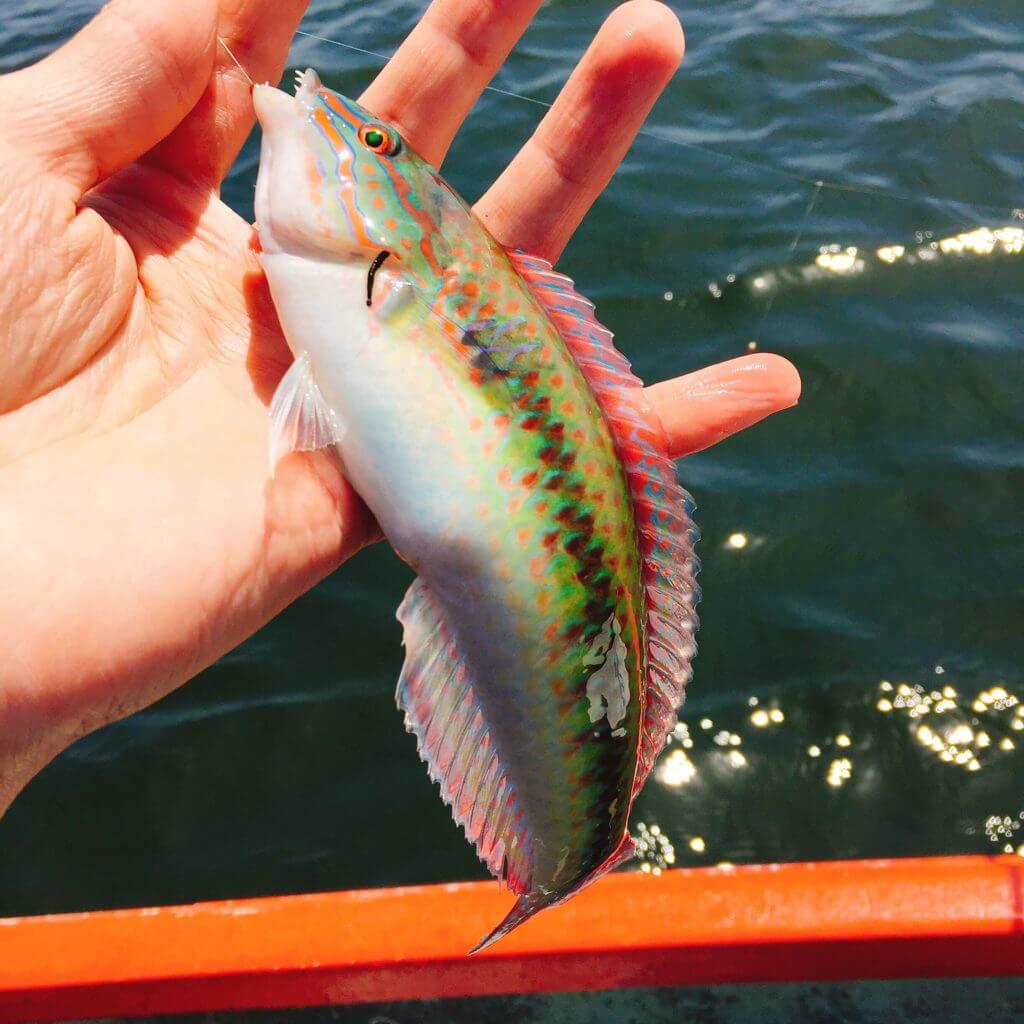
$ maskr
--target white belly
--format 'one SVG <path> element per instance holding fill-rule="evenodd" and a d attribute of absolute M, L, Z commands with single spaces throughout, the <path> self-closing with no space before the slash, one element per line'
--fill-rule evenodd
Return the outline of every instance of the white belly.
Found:
<path fill-rule="evenodd" d="M 318 387 L 342 425 L 343 438 L 338 447 L 346 475 L 374 513 L 393 546 L 415 566 L 438 559 L 449 560 L 456 549 L 472 545 L 479 532 L 471 495 L 480 487 L 480 438 L 466 427 L 473 418 L 484 420 L 493 413 L 483 396 L 453 385 L 420 333 L 413 341 L 396 330 L 370 331 L 370 313 L 365 304 L 367 267 L 319 262 L 282 253 L 264 255 L 263 262 L 285 335 L 294 354 L 308 353 Z M 450 344 L 428 331 L 427 342 Z M 473 552 L 463 551 L 473 561 Z"/>

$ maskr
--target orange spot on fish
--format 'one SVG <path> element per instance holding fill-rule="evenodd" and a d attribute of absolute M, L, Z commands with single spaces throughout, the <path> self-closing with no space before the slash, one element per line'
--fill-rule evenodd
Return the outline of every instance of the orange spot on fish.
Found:
<path fill-rule="evenodd" d="M 481 418 L 477 416 L 473 416 L 469 422 L 469 427 L 471 431 L 476 432 L 480 430 L 483 424 Z"/>
<path fill-rule="evenodd" d="M 537 513 L 543 515 L 547 511 L 548 507 L 548 503 L 545 501 L 541 501 L 536 504 L 536 509 Z"/>
<path fill-rule="evenodd" d="M 531 578 L 536 582 L 541 582 L 545 577 L 545 570 L 547 563 L 547 559 L 540 556 L 535 556 L 529 560 L 529 570 Z"/>
<path fill-rule="evenodd" d="M 535 324 L 531 322 L 527 324 L 525 328 L 525 332 L 529 337 L 533 337 L 537 332 L 537 328 Z"/>
<path fill-rule="evenodd" d="M 583 429 L 576 429 L 572 431 L 571 436 L 575 441 L 579 442 L 583 442 L 585 437 Z"/>
<path fill-rule="evenodd" d="M 513 487 L 510 468 L 506 467 L 502 467 L 497 474 L 498 483 L 506 490 L 511 490 Z"/>
<path fill-rule="evenodd" d="M 479 290 L 477 283 L 475 281 L 469 280 L 464 285 L 463 290 L 466 296 L 474 297 L 478 294 Z"/>
<path fill-rule="evenodd" d="M 411 250 L 413 246 L 413 242 L 411 238 L 407 237 L 402 237 L 401 242 L 402 246 L 406 249 Z"/>
<path fill-rule="evenodd" d="M 494 421 L 494 425 L 496 429 L 503 432 L 507 430 L 510 424 L 510 415 L 505 413 L 501 413 L 496 415 Z"/>
<path fill-rule="evenodd" d="M 490 291 L 496 292 L 501 290 L 501 286 L 500 282 L 496 279 L 493 278 L 488 281 L 487 286 Z"/>
<path fill-rule="evenodd" d="M 509 314 L 514 314 L 518 313 L 519 309 L 519 302 L 511 301 L 506 303 L 504 307 L 504 311 Z"/>
<path fill-rule="evenodd" d="M 539 359 L 543 362 L 547 363 L 552 361 L 553 356 L 552 348 L 548 345 L 544 345 L 539 352 Z"/>
<path fill-rule="evenodd" d="M 545 639 L 549 642 L 553 642 L 557 636 L 559 627 L 557 622 L 556 622 L 549 625 L 545 630 Z"/>
<path fill-rule="evenodd" d="M 588 459 L 583 464 L 584 473 L 588 476 L 593 476 L 597 470 L 597 465 L 594 459 Z"/>
<path fill-rule="evenodd" d="M 538 611 L 545 614 L 549 609 L 551 601 L 550 593 L 547 588 L 543 588 L 537 591 L 536 604 Z"/>
<path fill-rule="evenodd" d="M 372 204 L 376 209 L 380 210 L 384 208 L 385 204 L 384 200 L 380 195 L 373 197 Z"/>
<path fill-rule="evenodd" d="M 550 379 L 551 387 L 560 388 L 564 385 L 564 376 L 560 373 L 553 373 Z"/>
<path fill-rule="evenodd" d="M 530 528 L 526 526 L 522 526 L 517 532 L 517 541 L 521 547 L 525 547 L 530 539 L 532 532 Z"/>
<path fill-rule="evenodd" d="M 389 230 L 394 230 L 398 227 L 397 222 L 394 218 L 388 218 L 385 222 L 385 227 Z"/>
<path fill-rule="evenodd" d="M 531 487 L 535 485 L 538 479 L 539 473 L 535 470 L 531 470 L 523 475 L 521 482 L 524 486 Z"/>
<path fill-rule="evenodd" d="M 559 411 L 564 415 L 573 415 L 576 411 L 576 407 L 574 402 L 570 400 L 565 400 L 559 407 Z"/>
<path fill-rule="evenodd" d="M 558 718 L 563 720 L 569 717 L 576 709 L 576 701 L 568 701 L 563 704 L 560 704 L 557 709 Z M 569 758 L 569 749 L 568 746 L 563 754 L 563 757 L 567 762 Z"/>

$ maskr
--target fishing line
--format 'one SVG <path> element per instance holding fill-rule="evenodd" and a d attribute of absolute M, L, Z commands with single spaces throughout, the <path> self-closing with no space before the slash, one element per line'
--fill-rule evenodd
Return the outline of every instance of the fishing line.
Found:
<path fill-rule="evenodd" d="M 224 37 L 217 36 L 218 41 L 244 76 L 251 86 L 254 86 L 255 84 L 246 70 L 223 38 Z"/>
<path fill-rule="evenodd" d="M 745 157 L 741 157 L 702 144 L 685 141 L 666 134 L 655 127 L 642 127 L 638 134 L 667 144 L 713 156 L 720 161 L 742 165 L 794 181 L 814 188 L 817 192 L 828 190 L 888 197 L 908 202 L 927 202 L 962 205 L 1006 215 L 1007 206 L 981 202 L 971 198 L 938 193 L 911 193 L 890 188 L 814 178 L 780 165 Z M 389 62 L 392 56 L 305 31 L 300 29 L 295 34 Z M 484 90 L 549 109 L 554 103 L 489 85 Z M 1012 210 L 1011 218 L 1024 219 L 1024 210 Z"/>
<path fill-rule="evenodd" d="M 788 250 L 791 260 L 796 252 L 822 192 L 827 191 L 880 197 L 908 203 L 967 206 L 979 211 L 996 213 L 1007 222 L 1024 220 L 1024 209 L 1011 209 L 1007 218 L 1008 207 L 1002 205 L 980 202 L 966 197 L 923 192 L 915 193 L 884 187 L 813 178 L 785 166 L 751 158 L 737 156 L 709 146 L 680 139 L 657 127 L 642 127 L 637 134 L 668 145 L 707 155 L 721 162 L 745 167 L 808 187 L 812 191 Z M 299 29 L 295 34 L 388 62 L 392 56 Z M 778 289 L 771 289 L 749 346 L 750 350 L 757 349 L 774 306 Z M 484 90 L 549 110 L 554 103 L 488 84 Z"/>
<path fill-rule="evenodd" d="M 813 192 L 798 226 L 788 250 L 791 258 L 795 253 L 802 238 L 803 233 L 824 186 L 824 182 L 819 180 L 815 184 Z M 778 290 L 774 289 L 770 293 L 764 310 L 756 328 L 751 345 L 755 349 L 759 343 L 767 320 L 772 310 Z"/>

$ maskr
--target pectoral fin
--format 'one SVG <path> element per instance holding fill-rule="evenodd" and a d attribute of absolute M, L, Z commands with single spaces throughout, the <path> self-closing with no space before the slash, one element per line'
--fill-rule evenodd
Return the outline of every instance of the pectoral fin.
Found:
<path fill-rule="evenodd" d="M 326 404 L 313 377 L 310 356 L 303 351 L 295 360 L 278 385 L 270 405 L 271 428 L 269 453 L 272 472 L 281 457 L 292 451 L 309 451 L 333 445 L 341 440 L 344 434 L 340 419 L 332 408 Z"/>

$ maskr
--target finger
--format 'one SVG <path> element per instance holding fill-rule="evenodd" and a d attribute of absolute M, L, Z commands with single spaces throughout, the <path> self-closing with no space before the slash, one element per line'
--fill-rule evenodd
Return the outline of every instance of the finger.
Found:
<path fill-rule="evenodd" d="M 461 124 L 536 12 L 542 0 L 434 0 L 420 21 L 359 101 L 381 118 L 395 124 L 414 150 L 437 167 Z"/>
<path fill-rule="evenodd" d="M 221 0 L 217 34 L 225 45 L 218 44 L 215 70 L 206 90 L 194 109 L 173 134 L 158 147 L 152 159 L 181 177 L 219 185 L 226 175 L 252 128 L 254 121 L 249 78 L 256 82 L 278 82 L 283 72 L 292 38 L 307 5 L 307 0 Z M 244 71 L 232 60 L 232 53 Z"/>
<path fill-rule="evenodd" d="M 216 42 L 217 0 L 180 0 L 174 3 L 140 3 L 135 0 L 114 0 L 65 45 L 39 63 L 7 77 L 0 86 L 4 109 L 5 132 L 19 136 L 46 168 L 71 181 L 81 193 L 133 162 L 172 131 L 196 104 L 211 74 Z"/>
<path fill-rule="evenodd" d="M 536 131 L 475 208 L 498 241 L 554 261 L 617 168 L 658 96 L 676 71 L 684 51 L 684 38 L 678 19 L 668 7 L 653 0 L 632 0 L 613 11 Z"/>
<path fill-rule="evenodd" d="M 672 457 L 680 458 L 710 446 L 774 413 L 796 405 L 801 393 L 801 381 L 797 370 L 788 360 L 773 354 L 756 354 L 727 361 L 684 376 L 652 385 L 645 389 L 645 398 L 665 429 Z"/>

